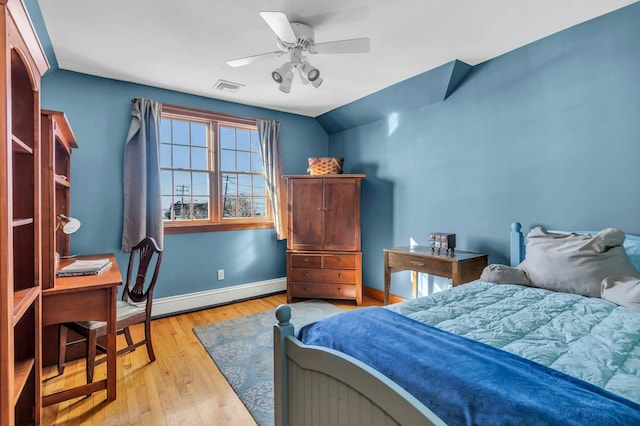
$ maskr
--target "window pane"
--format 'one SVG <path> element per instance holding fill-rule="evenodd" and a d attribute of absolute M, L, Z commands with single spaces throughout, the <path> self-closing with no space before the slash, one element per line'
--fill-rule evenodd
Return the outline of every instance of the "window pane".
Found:
<path fill-rule="evenodd" d="M 228 218 L 232 218 L 237 216 L 236 211 L 236 197 L 228 196 L 223 198 L 223 217 Z"/>
<path fill-rule="evenodd" d="M 170 168 L 171 166 L 171 145 L 167 144 L 161 144 L 161 151 L 160 156 L 161 164 L 161 168 Z"/>
<path fill-rule="evenodd" d="M 250 147 L 250 134 L 249 130 L 243 129 L 236 129 L 236 149 L 239 150 L 249 151 Z"/>
<path fill-rule="evenodd" d="M 161 143 L 170 143 L 171 141 L 171 120 L 167 119 L 162 119 L 161 122 L 160 135 L 160 139 Z"/>
<path fill-rule="evenodd" d="M 186 169 L 190 168 L 190 159 L 189 157 L 190 151 L 189 147 L 182 146 L 178 146 L 174 145 L 173 148 L 173 168 L 182 169 Z"/>
<path fill-rule="evenodd" d="M 256 175 L 258 176 L 253 176 L 253 188 L 254 196 L 259 196 L 266 195 L 265 184 L 265 177 L 260 175 Z"/>
<path fill-rule="evenodd" d="M 176 171 L 174 174 L 174 188 L 173 188 L 176 200 L 180 200 L 183 202 L 188 202 L 187 198 L 191 195 L 191 173 L 189 172 Z"/>
<path fill-rule="evenodd" d="M 222 179 L 222 191 L 223 197 L 227 195 L 236 195 L 237 191 L 237 175 L 233 174 L 223 174 Z"/>
<path fill-rule="evenodd" d="M 193 147 L 195 148 L 191 148 L 191 168 L 197 170 L 207 170 L 207 148 L 197 148 Z"/>
<path fill-rule="evenodd" d="M 240 195 L 237 200 L 238 205 L 237 206 L 238 217 L 252 217 L 252 200 L 250 196 L 243 195 L 245 196 Z"/>
<path fill-rule="evenodd" d="M 191 145 L 196 146 L 203 147 L 207 147 L 207 125 L 203 123 L 191 123 Z"/>
<path fill-rule="evenodd" d="M 254 197 L 254 216 L 261 217 L 266 217 L 266 198 L 262 197 Z"/>
<path fill-rule="evenodd" d="M 169 195 L 173 194 L 172 179 L 172 172 L 170 171 L 161 171 L 160 176 L 161 190 L 161 194 L 164 195 Z"/>
<path fill-rule="evenodd" d="M 221 150 L 221 159 L 220 166 L 222 171 L 236 171 L 235 162 L 235 151 L 227 150 Z"/>
<path fill-rule="evenodd" d="M 209 195 L 209 181 L 207 173 L 200 173 L 194 172 L 192 176 L 192 180 L 193 186 L 192 191 L 192 195 L 201 197 Z"/>
<path fill-rule="evenodd" d="M 180 199 L 176 199 L 173 205 L 174 215 L 174 220 L 190 220 L 191 216 L 190 215 L 190 200 L 187 198 L 185 198 L 186 204 Z"/>
<path fill-rule="evenodd" d="M 240 172 L 249 172 L 250 170 L 250 154 L 247 152 L 240 151 L 236 151 L 237 167 L 237 171 Z"/>
<path fill-rule="evenodd" d="M 209 205 L 207 197 L 193 197 L 193 218 L 202 220 L 203 219 L 209 219 Z"/>
<path fill-rule="evenodd" d="M 172 197 L 170 196 L 162 196 L 162 202 L 161 200 L 162 206 L 162 216 L 163 220 L 171 220 L 171 211 Z"/>
<path fill-rule="evenodd" d="M 235 129 L 233 128 L 226 127 L 220 126 L 220 147 L 224 149 L 235 149 Z"/>
<path fill-rule="evenodd" d="M 241 195 L 252 195 L 252 180 L 251 175 L 245 175 L 242 174 L 238 175 L 238 194 Z"/>
<path fill-rule="evenodd" d="M 189 122 L 177 120 L 173 120 L 173 138 L 172 140 L 174 144 L 178 144 L 189 145 Z"/>
<path fill-rule="evenodd" d="M 256 131 L 251 131 L 251 150 L 256 152 L 260 152 L 259 135 L 260 134 Z"/>
<path fill-rule="evenodd" d="M 262 159 L 260 154 L 258 153 L 252 153 L 251 156 L 251 172 L 256 173 L 261 173 L 263 172 Z"/>

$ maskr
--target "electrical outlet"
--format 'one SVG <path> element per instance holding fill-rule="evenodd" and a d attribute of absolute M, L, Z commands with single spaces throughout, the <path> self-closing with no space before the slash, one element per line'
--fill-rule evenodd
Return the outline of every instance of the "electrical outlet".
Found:
<path fill-rule="evenodd" d="M 224 269 L 219 269 L 217 272 L 217 279 L 220 280 L 224 280 Z"/>

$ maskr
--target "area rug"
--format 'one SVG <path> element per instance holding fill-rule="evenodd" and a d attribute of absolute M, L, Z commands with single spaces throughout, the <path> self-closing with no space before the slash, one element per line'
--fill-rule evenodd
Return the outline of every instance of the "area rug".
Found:
<path fill-rule="evenodd" d="M 275 309 L 218 323 L 195 327 L 193 331 L 241 400 L 259 425 L 274 425 L 273 364 L 273 326 L 276 322 Z M 292 304 L 292 321 L 297 331 L 304 325 L 344 311 L 336 306 L 321 300 L 309 300 Z"/>

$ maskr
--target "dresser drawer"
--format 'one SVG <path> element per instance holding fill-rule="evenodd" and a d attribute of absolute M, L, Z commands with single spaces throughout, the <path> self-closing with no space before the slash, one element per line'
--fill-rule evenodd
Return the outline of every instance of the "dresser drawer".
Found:
<path fill-rule="evenodd" d="M 297 254 L 290 254 L 291 266 L 293 268 L 322 268 L 322 255 Z"/>
<path fill-rule="evenodd" d="M 291 281 L 300 282 L 319 283 L 317 282 L 332 283 L 351 283 L 355 284 L 356 280 L 356 270 L 324 269 L 315 269 L 293 268 L 289 270 L 289 277 Z"/>
<path fill-rule="evenodd" d="M 323 263 L 321 267 L 331 269 L 356 269 L 357 265 L 357 255 L 350 255 L 323 255 Z"/>
<path fill-rule="evenodd" d="M 340 299 L 345 298 L 352 299 L 356 297 L 356 286 L 349 284 L 339 284 L 295 283 L 290 283 L 290 292 L 292 297 L 311 298 L 319 298 Z"/>

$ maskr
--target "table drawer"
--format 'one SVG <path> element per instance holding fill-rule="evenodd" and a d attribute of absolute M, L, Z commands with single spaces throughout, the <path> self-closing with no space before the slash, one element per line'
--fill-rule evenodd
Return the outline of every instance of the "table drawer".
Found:
<path fill-rule="evenodd" d="M 290 292 L 292 297 L 313 298 L 329 298 L 340 299 L 345 298 L 352 299 L 356 297 L 356 286 L 351 284 L 330 284 L 290 283 Z"/>
<path fill-rule="evenodd" d="M 323 255 L 323 268 L 338 269 L 356 269 L 358 264 L 356 255 L 350 255 Z"/>
<path fill-rule="evenodd" d="M 291 266 L 293 268 L 322 268 L 322 255 L 297 254 L 290 254 Z"/>
<path fill-rule="evenodd" d="M 416 256 L 405 254 L 389 253 L 389 267 L 404 270 L 412 270 L 448 278 L 452 278 L 452 269 L 451 262 L 430 259 L 420 256 Z"/>
<path fill-rule="evenodd" d="M 324 269 L 293 268 L 289 270 L 289 277 L 291 281 L 310 283 L 324 282 L 327 283 L 356 283 L 356 270 Z"/>

